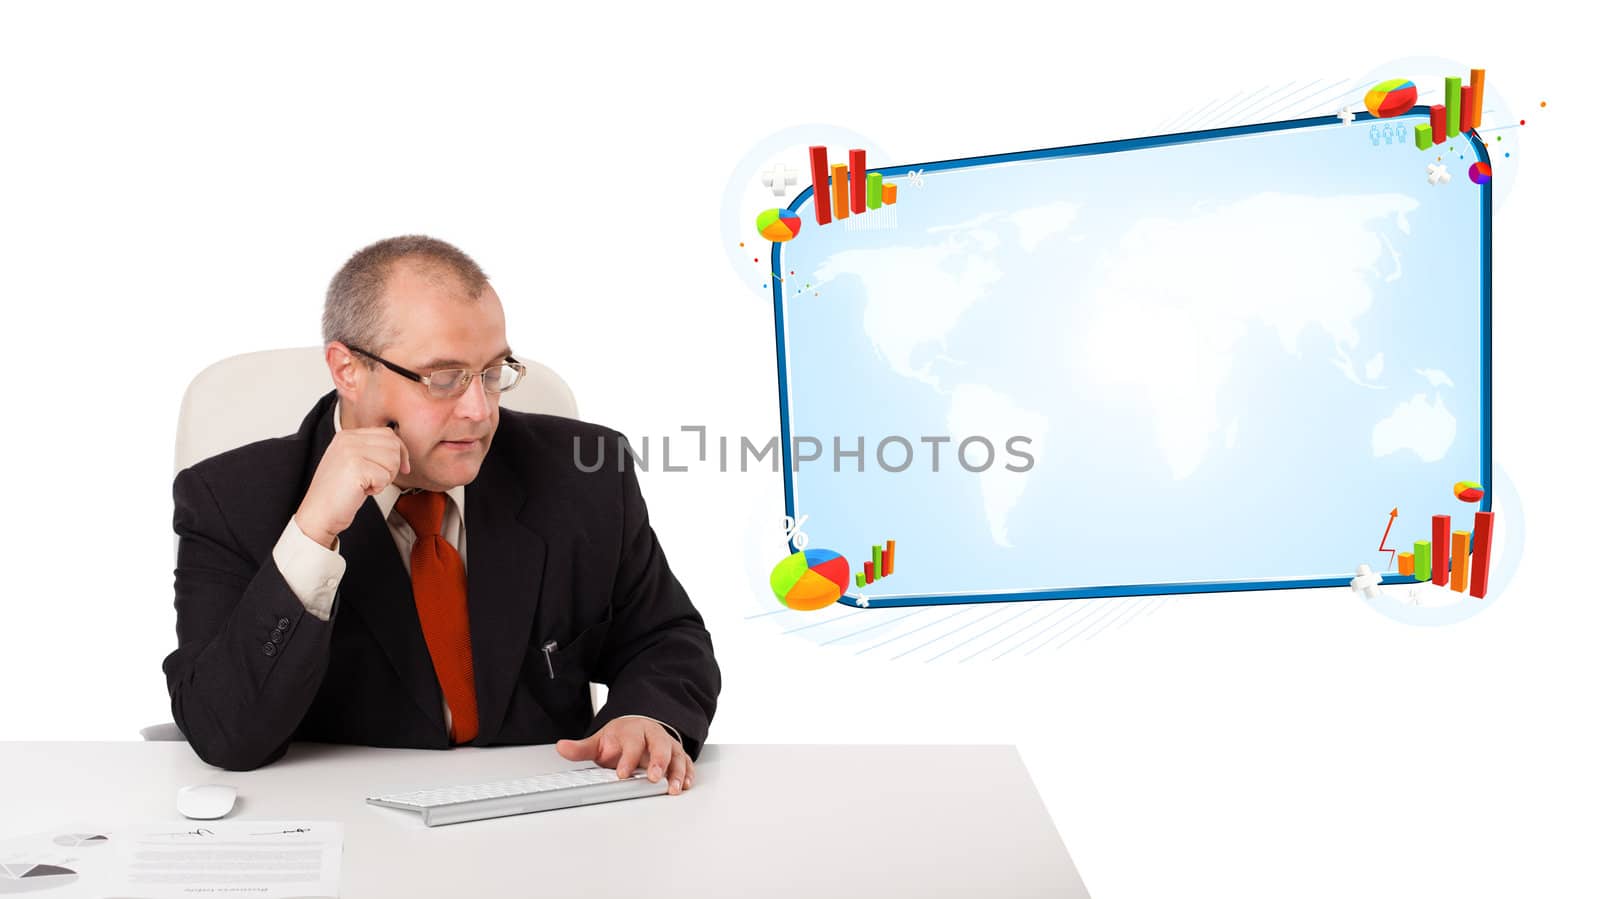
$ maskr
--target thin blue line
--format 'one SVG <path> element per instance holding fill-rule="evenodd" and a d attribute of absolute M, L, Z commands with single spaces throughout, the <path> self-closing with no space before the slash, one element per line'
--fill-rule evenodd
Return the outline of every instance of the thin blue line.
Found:
<path fill-rule="evenodd" d="M 833 623 L 851 617 L 865 610 L 858 610 L 858 611 L 838 616 L 822 621 L 796 628 L 782 631 L 783 634 L 790 634 L 819 626 Z"/>
<path fill-rule="evenodd" d="M 968 644 L 1021 617 L 1029 612 L 1031 608 L 1023 608 L 1015 615 L 998 623 L 990 628 L 972 636 L 944 650 L 926 661 L 933 661 L 954 650 Z"/>
<path fill-rule="evenodd" d="M 1291 100 L 1302 92 L 1314 87 L 1320 82 L 1320 78 L 1280 99 L 1277 106 L 1271 107 L 1261 115 L 1268 118 L 1280 114 L 1292 105 Z"/>
<path fill-rule="evenodd" d="M 991 661 L 997 660 L 1027 645 L 1040 636 L 1061 623 L 1057 623 L 1046 628 L 1041 628 L 1014 646 L 995 656 L 991 657 Z M 1082 607 L 1076 605 L 1058 604 L 1055 611 L 1034 623 L 1035 627 L 1042 626 L 1043 622 L 1061 612 Z M 1068 620 L 1073 616 L 1069 614 L 1061 620 Z"/>
<path fill-rule="evenodd" d="M 1055 634 L 1049 634 L 1066 623 L 1078 620 L 1077 612 L 1085 610 L 1091 610 L 1087 614 L 1092 617 L 1092 609 L 1099 607 L 1092 602 L 1088 602 L 1075 608 L 1074 612 L 1064 617 L 1061 621 L 1047 629 L 1045 633 L 1050 635 L 1032 649 L 1025 653 L 1025 655 L 1031 655 L 1049 644 L 1055 638 Z M 1025 645 L 1033 639 L 1031 637 L 1029 641 L 1025 641 L 1023 645 Z"/>
<path fill-rule="evenodd" d="M 1167 127 L 1175 128 L 1185 124 L 1192 124 L 1199 120 L 1201 116 L 1211 113 L 1217 108 L 1219 103 L 1231 103 L 1238 98 L 1239 92 L 1232 97 L 1225 101 L 1217 98 L 1185 113 L 1173 121 Z M 1264 86 L 1249 96 L 1253 97 L 1268 87 Z"/>
<path fill-rule="evenodd" d="M 824 641 L 817 645 L 826 645 L 863 634 L 878 628 L 894 624 L 927 611 L 927 608 L 919 608 L 901 616 L 875 624 L 859 630 Z"/>
<path fill-rule="evenodd" d="M 952 631 L 940 635 L 935 638 L 890 658 L 895 660 L 946 638 L 964 629 L 997 613 L 1000 609 L 992 609 L 986 614 L 971 620 Z"/>
<path fill-rule="evenodd" d="M 1093 613 L 1082 622 L 1083 626 L 1076 634 L 1065 636 L 1055 647 L 1058 652 L 1068 643 L 1084 634 L 1088 629 L 1090 623 L 1101 620 L 1107 617 L 1109 612 L 1119 608 L 1117 603 L 1107 602 L 1097 612 Z M 1096 619 L 1095 614 L 1101 616 Z"/>
<path fill-rule="evenodd" d="M 1004 636 L 998 640 L 959 660 L 964 663 L 990 650 L 1032 627 L 1036 627 L 1041 622 L 1048 619 L 1054 613 L 1067 607 L 1060 605 L 1056 605 L 1053 611 L 1049 611 L 1043 616 Z M 1031 611 L 1043 608 L 1049 610 L 1050 606 L 1042 604 L 1030 605 L 1026 611 Z"/>
<path fill-rule="evenodd" d="M 1122 604 L 1126 606 L 1118 615 L 1114 615 L 1098 628 L 1085 635 L 1085 639 L 1091 639 L 1098 634 L 1106 631 L 1114 623 L 1120 620 L 1124 622 L 1129 619 L 1128 613 L 1140 604 L 1150 602 L 1150 597 L 1141 597 L 1137 601 L 1127 600 Z"/>
<path fill-rule="evenodd" d="M 1320 99 L 1324 93 L 1336 89 L 1349 79 L 1341 79 L 1340 81 L 1321 89 L 1297 102 L 1295 105 L 1306 108 L 1316 108 L 1325 103 L 1332 105 L 1338 105 L 1339 95 L 1330 100 Z M 1268 112 L 1268 116 L 1276 115 L 1280 113 L 1282 109 Z M 1282 107 L 1285 109 L 1293 107 Z"/>
<path fill-rule="evenodd" d="M 1264 98 L 1256 104 L 1241 111 L 1238 115 L 1247 118 L 1259 110 L 1266 108 L 1269 103 L 1273 101 L 1276 96 L 1284 90 L 1294 86 L 1294 81 L 1293 81 Z"/>
<path fill-rule="evenodd" d="M 968 606 L 942 618 L 923 625 L 857 652 L 859 655 L 890 643 L 939 623 L 959 616 L 975 609 L 975 606 Z"/>

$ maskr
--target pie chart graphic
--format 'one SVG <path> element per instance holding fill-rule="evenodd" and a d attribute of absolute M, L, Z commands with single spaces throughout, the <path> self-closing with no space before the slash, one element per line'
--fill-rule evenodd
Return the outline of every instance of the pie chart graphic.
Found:
<path fill-rule="evenodd" d="M 0 864 L 0 896 L 44 891 L 66 886 L 75 882 L 79 876 L 76 871 L 53 865 L 22 863 Z"/>
<path fill-rule="evenodd" d="M 1364 98 L 1364 104 L 1374 117 L 1384 118 L 1393 117 L 1408 111 L 1415 105 L 1417 97 L 1417 88 L 1411 80 L 1401 78 L 1388 80 L 1375 85 L 1368 91 Z"/>
<path fill-rule="evenodd" d="M 775 242 L 786 242 L 798 234 L 801 224 L 799 216 L 790 210 L 773 208 L 764 211 L 757 216 L 756 225 L 759 232 L 765 239 Z"/>
<path fill-rule="evenodd" d="M 73 848 L 101 846 L 106 845 L 110 839 L 104 835 L 87 833 L 75 833 L 55 837 L 53 841 L 56 845 Z"/>
<path fill-rule="evenodd" d="M 824 608 L 838 601 L 847 587 L 851 572 L 848 560 L 836 552 L 824 549 L 809 549 L 791 554 L 775 566 L 770 577 L 770 584 L 775 595 L 788 608 L 801 611 L 812 611 Z"/>

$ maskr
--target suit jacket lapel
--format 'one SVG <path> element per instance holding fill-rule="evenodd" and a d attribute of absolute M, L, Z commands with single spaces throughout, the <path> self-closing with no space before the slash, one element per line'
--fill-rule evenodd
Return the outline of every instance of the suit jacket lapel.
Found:
<path fill-rule="evenodd" d="M 347 561 L 347 569 L 338 591 L 339 613 L 354 612 L 374 636 L 407 692 L 443 743 L 447 741 L 441 693 L 417 613 L 410 580 L 393 539 L 374 498 L 368 497 L 361 505 L 350 528 L 340 535 L 340 551 Z M 329 393 L 307 418 L 302 429 L 309 425 L 313 433 L 311 459 L 306 472 L 302 495 L 333 438 L 334 393 Z"/>
<path fill-rule="evenodd" d="M 528 486 L 511 466 L 503 441 L 495 440 L 475 480 L 466 486 L 466 518 L 469 622 L 480 726 L 476 744 L 489 744 L 496 737 L 529 650 L 535 610 L 539 600 L 546 557 L 546 542 L 533 528 L 528 503 Z"/>

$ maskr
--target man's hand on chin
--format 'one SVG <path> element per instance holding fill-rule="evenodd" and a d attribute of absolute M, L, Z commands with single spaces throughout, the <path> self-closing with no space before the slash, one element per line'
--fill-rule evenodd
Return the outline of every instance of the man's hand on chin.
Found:
<path fill-rule="evenodd" d="M 666 776 L 669 785 L 668 794 L 674 795 L 690 788 L 693 782 L 693 763 L 681 745 L 656 721 L 638 717 L 625 717 L 611 720 L 598 732 L 584 740 L 559 740 L 555 745 L 559 754 L 569 761 L 592 761 L 601 766 L 616 769 L 619 779 L 627 779 L 638 768 L 647 768 L 647 778 L 654 784 Z"/>

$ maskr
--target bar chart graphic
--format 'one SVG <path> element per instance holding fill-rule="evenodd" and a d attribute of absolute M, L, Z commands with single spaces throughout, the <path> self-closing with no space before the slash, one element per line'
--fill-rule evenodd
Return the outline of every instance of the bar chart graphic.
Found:
<path fill-rule="evenodd" d="M 1415 146 L 1420 150 L 1426 150 L 1447 140 L 1482 127 L 1482 111 L 1483 97 L 1486 86 L 1486 69 L 1471 69 L 1469 83 L 1464 85 L 1460 76 L 1445 77 L 1445 103 L 1429 106 L 1429 123 L 1414 125 Z"/>
<path fill-rule="evenodd" d="M 894 574 L 896 540 L 887 540 L 885 544 L 873 545 L 871 552 L 872 559 L 863 563 L 863 570 L 855 574 L 855 581 L 858 588 L 867 586 Z"/>
<path fill-rule="evenodd" d="M 1490 564 L 1494 521 L 1494 513 L 1489 511 L 1474 512 L 1472 530 L 1452 530 L 1451 516 L 1442 514 L 1431 516 L 1431 539 L 1415 541 L 1412 553 L 1399 553 L 1397 560 L 1399 578 L 1432 583 L 1459 593 L 1465 592 L 1478 599 L 1486 598 Z"/>
<path fill-rule="evenodd" d="M 830 163 L 826 146 L 814 145 L 809 148 L 815 218 L 819 226 L 894 205 L 898 197 L 897 185 L 885 182 L 881 173 L 868 172 L 865 149 L 850 149 L 847 155 L 848 163 Z"/>

